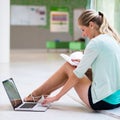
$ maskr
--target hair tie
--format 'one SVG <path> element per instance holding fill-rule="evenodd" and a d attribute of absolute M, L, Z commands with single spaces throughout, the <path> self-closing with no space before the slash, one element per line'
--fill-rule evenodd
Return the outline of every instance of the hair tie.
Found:
<path fill-rule="evenodd" d="M 103 13 L 99 11 L 98 14 L 103 17 Z"/>

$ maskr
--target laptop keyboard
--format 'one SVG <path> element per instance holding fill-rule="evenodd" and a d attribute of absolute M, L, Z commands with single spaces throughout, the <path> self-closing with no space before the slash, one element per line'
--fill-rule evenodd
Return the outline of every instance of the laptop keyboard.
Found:
<path fill-rule="evenodd" d="M 19 108 L 33 108 L 36 104 L 37 103 L 25 103 Z"/>

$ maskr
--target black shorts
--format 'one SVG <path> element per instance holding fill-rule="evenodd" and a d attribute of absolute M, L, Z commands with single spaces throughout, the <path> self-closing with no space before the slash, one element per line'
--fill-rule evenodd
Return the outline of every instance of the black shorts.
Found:
<path fill-rule="evenodd" d="M 93 103 L 91 93 L 91 86 L 90 86 L 88 91 L 88 95 L 89 103 L 92 109 L 95 110 L 107 110 L 116 108 L 120 106 L 120 104 L 114 104 L 116 105 L 108 103 L 102 100 L 96 103 Z"/>

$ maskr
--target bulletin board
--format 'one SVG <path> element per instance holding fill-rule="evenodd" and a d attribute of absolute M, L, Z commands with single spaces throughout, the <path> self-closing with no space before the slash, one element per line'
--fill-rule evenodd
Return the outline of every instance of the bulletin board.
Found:
<path fill-rule="evenodd" d="M 45 26 L 47 24 L 46 21 L 46 15 L 47 17 L 46 12 L 46 7 L 44 6 L 31 6 L 33 5 L 28 6 L 24 5 L 25 6 L 21 5 L 11 5 L 11 25 L 22 25 L 20 26 L 27 25 L 38 25 Z"/>
<path fill-rule="evenodd" d="M 53 7 L 52 9 L 51 7 L 50 16 L 50 31 L 53 32 L 69 32 L 69 11 L 67 7 Z"/>

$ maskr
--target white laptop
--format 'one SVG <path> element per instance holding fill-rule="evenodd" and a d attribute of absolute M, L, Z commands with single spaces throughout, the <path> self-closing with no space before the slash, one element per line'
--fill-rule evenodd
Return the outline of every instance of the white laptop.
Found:
<path fill-rule="evenodd" d="M 43 106 L 39 103 L 35 102 L 23 102 L 17 88 L 13 79 L 12 78 L 8 78 L 10 79 L 5 80 L 2 82 L 4 87 L 9 99 L 14 110 L 21 111 L 32 111 L 41 112 L 45 112 L 49 107 L 49 105 Z"/>

